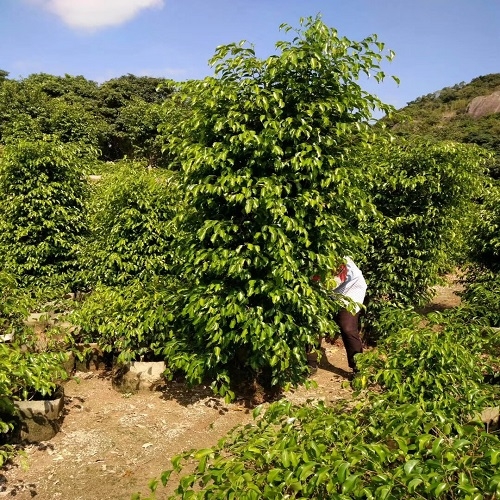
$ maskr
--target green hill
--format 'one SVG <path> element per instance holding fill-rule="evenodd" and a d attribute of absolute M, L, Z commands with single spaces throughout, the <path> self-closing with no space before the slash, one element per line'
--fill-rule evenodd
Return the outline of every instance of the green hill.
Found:
<path fill-rule="evenodd" d="M 417 135 L 433 140 L 452 140 L 460 142 L 477 144 L 495 152 L 497 157 L 492 170 L 496 177 L 500 172 L 500 111 L 500 73 L 477 77 L 469 83 L 462 82 L 451 87 L 447 87 L 409 102 L 407 106 L 399 110 L 389 119 L 384 120 L 394 135 L 409 137 Z"/>

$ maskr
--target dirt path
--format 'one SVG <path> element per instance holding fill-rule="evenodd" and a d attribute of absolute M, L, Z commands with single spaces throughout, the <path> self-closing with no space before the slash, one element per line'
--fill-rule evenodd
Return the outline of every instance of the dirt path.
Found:
<path fill-rule="evenodd" d="M 0 472 L 0 498 L 52 500 L 128 500 L 134 492 L 148 493 L 148 482 L 169 467 L 171 458 L 177 453 L 193 448 L 211 447 L 232 428 L 252 421 L 251 411 L 242 400 L 230 405 L 213 396 L 210 390 L 202 387 L 188 391 L 182 384 L 171 383 L 165 391 L 122 394 L 113 389 L 111 379 L 103 373 L 76 373 L 81 382 L 71 380 L 65 384 L 65 408 L 61 431 L 50 441 L 24 447 L 25 457 L 21 457 Z M 309 389 L 302 387 L 284 396 L 298 404 L 311 398 L 331 401 L 349 397 L 351 392 L 347 381 L 348 368 L 342 342 L 332 345 L 324 343 L 325 355 L 316 374 L 310 378 L 317 382 L 317 388 Z M 458 305 L 460 299 L 453 293 L 461 288 L 450 278 L 450 286 L 438 287 L 438 294 L 428 310 L 442 309 Z M 156 498 L 165 498 L 171 491 L 160 487 Z"/>

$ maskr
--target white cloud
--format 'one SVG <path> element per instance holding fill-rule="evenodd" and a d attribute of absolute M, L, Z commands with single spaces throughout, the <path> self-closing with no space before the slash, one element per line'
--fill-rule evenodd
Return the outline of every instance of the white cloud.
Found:
<path fill-rule="evenodd" d="M 92 30 L 109 26 L 118 25 L 127 22 L 136 16 L 141 10 L 151 8 L 160 8 L 164 5 L 164 0 L 44 0 L 37 2 L 42 4 L 44 8 L 55 14 L 61 18 L 63 22 L 71 27 Z"/>

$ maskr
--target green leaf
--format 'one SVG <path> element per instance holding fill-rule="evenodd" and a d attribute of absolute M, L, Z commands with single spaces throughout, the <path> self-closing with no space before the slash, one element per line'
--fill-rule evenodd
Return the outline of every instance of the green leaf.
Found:
<path fill-rule="evenodd" d="M 410 493 L 414 492 L 419 485 L 423 483 L 423 480 L 420 478 L 413 478 L 408 484 L 408 490 Z"/>
<path fill-rule="evenodd" d="M 343 483 L 346 479 L 349 467 L 350 467 L 350 463 L 346 462 L 344 462 L 338 467 L 337 472 L 337 477 L 340 483 Z"/>
<path fill-rule="evenodd" d="M 195 460 L 199 460 L 204 457 L 213 453 L 213 449 L 209 448 L 205 449 L 201 449 L 197 451 L 194 455 Z"/>
<path fill-rule="evenodd" d="M 420 462 L 419 460 L 410 460 L 404 464 L 404 471 L 407 475 L 411 475 L 411 474 L 413 470 Z"/>
<path fill-rule="evenodd" d="M 282 470 L 277 468 L 270 470 L 267 476 L 267 481 L 268 483 L 272 483 L 276 481 L 280 481 L 282 477 Z"/>
<path fill-rule="evenodd" d="M 444 491 L 448 489 L 448 484 L 443 482 L 439 484 L 438 485 L 434 490 L 434 495 L 437 497 L 439 497 Z"/>
<path fill-rule="evenodd" d="M 167 471 L 163 471 L 160 477 L 162 485 L 165 486 L 166 486 L 173 471 L 174 470 L 165 470 Z"/>
<path fill-rule="evenodd" d="M 440 456 L 442 452 L 442 445 L 444 441 L 444 438 L 440 437 L 435 439 L 432 446 L 432 453 L 436 456 Z"/>
<path fill-rule="evenodd" d="M 359 474 L 350 474 L 342 484 L 342 493 L 344 494 L 348 494 L 352 492 L 353 491 L 360 476 Z"/>
<path fill-rule="evenodd" d="M 284 467 L 287 468 L 289 467 L 291 462 L 290 459 L 290 453 L 289 451 L 285 449 L 282 453 L 281 456 L 281 460 L 283 464 Z"/>
<path fill-rule="evenodd" d="M 253 418 L 255 419 L 259 416 L 262 411 L 263 408 L 262 405 L 258 405 L 253 409 L 252 414 Z"/>
<path fill-rule="evenodd" d="M 152 491 L 150 492 L 155 492 L 158 486 L 159 482 L 157 479 L 154 479 L 149 482 L 149 489 Z"/>
<path fill-rule="evenodd" d="M 380 500 L 386 500 L 389 496 L 391 492 L 391 486 L 382 486 L 378 488 L 377 487 L 375 499 L 376 498 Z"/>
<path fill-rule="evenodd" d="M 304 481 L 312 474 L 313 474 L 315 468 L 317 464 L 314 462 L 309 462 L 299 467 L 298 472 L 298 474 L 300 481 Z"/>
<path fill-rule="evenodd" d="M 181 468 L 181 462 L 183 458 L 183 456 L 181 455 L 177 455 L 171 459 L 172 467 L 173 465 L 173 470 L 176 472 L 180 472 Z"/>

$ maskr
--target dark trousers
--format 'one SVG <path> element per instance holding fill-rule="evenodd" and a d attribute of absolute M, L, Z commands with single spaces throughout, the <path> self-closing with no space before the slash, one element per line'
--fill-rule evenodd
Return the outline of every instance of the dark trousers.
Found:
<path fill-rule="evenodd" d="M 354 358 L 355 354 L 362 353 L 363 349 L 361 339 L 359 333 L 359 313 L 353 315 L 347 309 L 342 309 L 337 316 L 336 321 L 340 329 L 342 338 L 346 352 L 349 366 L 351 369 L 356 370 L 356 364 Z"/>

